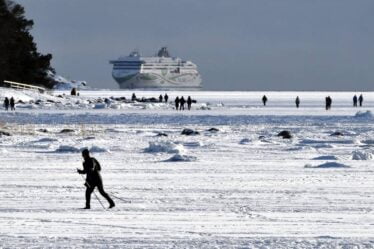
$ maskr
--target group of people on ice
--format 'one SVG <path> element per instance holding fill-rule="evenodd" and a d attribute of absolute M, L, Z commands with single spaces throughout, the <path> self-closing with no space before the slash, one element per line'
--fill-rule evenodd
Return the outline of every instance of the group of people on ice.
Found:
<path fill-rule="evenodd" d="M 176 111 L 177 110 L 184 110 L 186 109 L 191 110 L 192 103 L 196 103 L 196 100 L 193 100 L 189 95 L 186 100 L 183 95 L 182 97 L 177 96 L 174 101 Z M 164 95 L 160 94 L 158 98 L 158 102 L 162 103 L 163 102 L 168 103 L 169 97 L 166 93 Z M 131 98 L 132 101 L 142 101 L 142 99 L 138 99 L 134 92 Z M 157 101 L 157 99 L 155 98 L 151 98 L 152 101 Z"/>
<path fill-rule="evenodd" d="M 11 111 L 15 111 L 15 101 L 13 97 L 10 98 L 10 99 L 7 97 L 5 97 L 4 102 L 4 104 L 3 104 L 6 111 L 10 110 L 9 109 L 9 107 Z"/>
<path fill-rule="evenodd" d="M 353 106 L 356 107 L 357 107 L 357 103 L 359 102 L 359 106 L 361 107 L 363 102 L 363 95 L 361 94 L 357 99 L 357 95 L 354 95 L 353 100 Z"/>
<path fill-rule="evenodd" d="M 187 109 L 190 110 L 191 108 L 191 104 L 192 106 L 193 101 L 189 95 L 186 101 L 183 96 L 180 98 L 177 96 L 174 101 L 175 102 L 175 106 L 176 110 L 185 110 L 185 105 L 187 102 Z"/>
<path fill-rule="evenodd" d="M 362 94 L 361 93 L 359 97 L 356 96 L 358 95 L 354 95 L 353 100 L 353 106 L 356 107 L 357 107 L 359 103 L 359 106 L 362 107 L 364 98 Z M 330 110 L 332 105 L 332 99 L 330 96 L 326 96 L 328 97 L 325 97 L 325 108 L 326 110 Z M 296 108 L 299 108 L 301 101 L 298 95 L 295 100 L 295 101 Z M 262 102 L 265 107 L 268 100 L 268 99 L 265 94 L 264 96 L 263 94 L 262 101 Z"/>

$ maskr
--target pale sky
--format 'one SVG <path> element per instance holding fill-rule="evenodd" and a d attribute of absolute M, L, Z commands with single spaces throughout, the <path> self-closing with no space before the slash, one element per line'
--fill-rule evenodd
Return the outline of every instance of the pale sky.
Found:
<path fill-rule="evenodd" d="M 134 49 L 138 49 L 144 55 L 153 55 L 162 46 L 168 46 L 170 54 L 196 62 L 202 75 L 204 90 L 374 90 L 374 1 L 370 0 L 105 0 L 16 0 L 25 7 L 27 17 L 34 20 L 35 24 L 32 33 L 40 51 L 54 55 L 52 63 L 58 74 L 75 80 L 86 80 L 92 87 L 107 88 L 119 88 L 111 76 L 111 66 L 108 61 L 130 53 Z"/>

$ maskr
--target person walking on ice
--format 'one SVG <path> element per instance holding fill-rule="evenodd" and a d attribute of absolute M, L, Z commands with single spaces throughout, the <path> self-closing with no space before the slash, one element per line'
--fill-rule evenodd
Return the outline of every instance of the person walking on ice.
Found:
<path fill-rule="evenodd" d="M 10 100 L 10 105 L 11 111 L 15 111 L 15 101 L 13 97 L 11 97 Z"/>
<path fill-rule="evenodd" d="M 9 108 L 9 100 L 7 96 L 4 101 L 4 107 L 7 112 Z"/>
<path fill-rule="evenodd" d="M 83 166 L 83 170 L 77 169 L 78 174 L 86 174 L 86 183 L 85 181 L 86 191 L 85 195 L 86 199 L 86 205 L 84 209 L 90 209 L 90 205 L 91 195 L 95 188 L 96 187 L 97 187 L 100 193 L 109 203 L 109 208 L 111 208 L 115 207 L 115 203 L 114 202 L 110 197 L 104 190 L 102 178 L 100 173 L 101 169 L 101 167 L 99 163 L 95 158 L 91 157 L 90 158 L 89 150 L 85 148 L 82 152 L 82 155 L 84 159 Z"/>
<path fill-rule="evenodd" d="M 353 107 L 357 107 L 357 102 L 358 100 L 357 95 L 354 95 L 353 100 Z"/>
<path fill-rule="evenodd" d="M 192 100 L 190 96 L 188 96 L 187 101 L 188 110 L 191 110 Z"/>
<path fill-rule="evenodd" d="M 298 95 L 295 100 L 296 107 L 299 108 L 300 103 L 300 99 Z"/>
<path fill-rule="evenodd" d="M 262 99 L 263 105 L 266 106 L 266 103 L 268 99 L 267 98 L 265 94 Z"/>
<path fill-rule="evenodd" d="M 362 94 L 360 95 L 358 101 L 359 99 L 359 106 L 362 107 L 363 99 L 363 95 Z"/>

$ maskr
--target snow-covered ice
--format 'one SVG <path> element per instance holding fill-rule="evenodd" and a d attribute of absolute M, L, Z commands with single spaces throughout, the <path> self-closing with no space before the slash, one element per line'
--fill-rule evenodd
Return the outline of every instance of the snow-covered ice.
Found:
<path fill-rule="evenodd" d="M 190 95 L 198 101 L 190 111 L 175 111 L 172 103 L 135 103 L 119 100 L 119 97 L 131 98 L 132 91 L 81 91 L 79 96 L 69 96 L 68 92 L 55 92 L 51 95 L 32 92 L 1 89 L 0 98 L 13 96 L 24 103 L 18 103 L 15 112 L 0 111 L 0 131 L 9 132 L 10 136 L 0 135 L 0 248 L 270 248 L 374 248 L 374 168 L 369 156 L 374 146 L 374 123 L 369 114 L 374 112 L 374 93 L 364 92 L 364 107 L 352 108 L 352 92 L 167 92 L 171 100 L 180 95 Z M 85 202 L 83 180 L 75 171 L 83 166 L 79 151 L 88 147 L 101 164 L 105 189 L 116 200 L 116 208 L 104 211 L 93 195 L 90 210 L 81 210 Z M 331 111 L 324 110 L 324 98 L 328 94 L 334 99 Z M 137 92 L 138 97 L 156 97 L 163 92 Z M 291 131 L 292 139 L 283 139 L 276 134 L 284 130 Z M 200 132 L 192 137 L 180 134 L 186 128 Z M 261 106 L 261 98 L 264 93 L 269 98 L 268 107 Z M 298 95 L 301 100 L 301 108 L 295 109 L 294 98 Z M 345 136 L 330 136 L 338 130 Z M 351 160 L 358 155 L 365 160 Z M 358 110 L 365 114 L 357 117 Z M 98 103 L 104 108 L 96 109 Z M 208 131 L 214 127 L 217 131 Z M 105 200 L 99 195 L 105 206 Z"/>

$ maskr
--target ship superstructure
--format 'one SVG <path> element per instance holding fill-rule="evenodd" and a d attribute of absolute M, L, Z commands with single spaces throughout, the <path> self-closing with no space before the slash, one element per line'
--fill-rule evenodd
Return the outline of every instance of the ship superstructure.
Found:
<path fill-rule="evenodd" d="M 176 57 L 171 57 L 166 47 L 162 47 L 158 52 L 156 56 L 150 57 L 142 57 L 138 51 L 131 52 L 129 56 L 125 56 L 109 62 L 114 65 L 113 66 L 112 76 L 120 86 L 121 89 L 133 89 L 137 88 L 142 89 L 157 89 L 161 88 L 168 89 L 180 89 L 197 90 L 201 88 L 201 77 L 196 65 L 190 61 L 186 61 Z"/>

